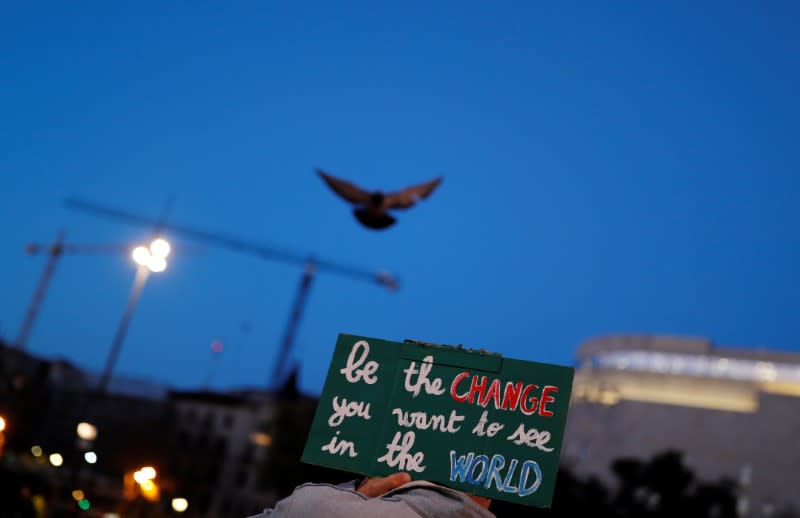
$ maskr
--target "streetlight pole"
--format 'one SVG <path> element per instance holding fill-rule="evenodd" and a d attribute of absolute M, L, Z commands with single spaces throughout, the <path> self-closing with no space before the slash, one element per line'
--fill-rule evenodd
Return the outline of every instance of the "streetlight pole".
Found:
<path fill-rule="evenodd" d="M 114 337 L 97 390 L 102 394 L 107 390 L 110 379 L 137 304 L 147 280 L 151 272 L 162 272 L 166 267 L 166 259 L 170 251 L 170 246 L 167 241 L 159 238 L 153 241 L 148 248 L 141 246 L 135 248 L 131 255 L 138 266 L 136 274 L 126 307 Z"/>
<path fill-rule="evenodd" d="M 133 285 L 123 314 L 113 339 L 103 371 L 96 389 L 99 402 L 106 394 L 111 377 L 129 327 L 133 314 L 150 273 L 164 271 L 167 265 L 166 258 L 170 252 L 170 246 L 168 242 L 159 238 L 153 241 L 148 247 L 138 246 L 132 251 L 132 258 L 137 264 L 137 269 Z M 72 486 L 76 488 L 80 478 L 80 468 L 81 464 L 80 453 L 84 453 L 84 460 L 91 465 L 97 462 L 97 455 L 92 451 L 89 457 L 87 451 L 92 444 L 97 435 L 97 427 L 91 423 L 87 419 L 91 404 L 91 399 L 87 393 L 80 416 L 81 421 L 78 425 L 76 431 L 80 440 L 76 442 L 75 457 L 75 462 L 72 468 Z M 98 417 L 98 410 L 93 410 L 91 418 Z"/>
<path fill-rule="evenodd" d="M 104 369 L 97 388 L 98 392 L 103 393 L 106 391 L 123 342 L 128 330 L 130 322 L 139 299 L 150 273 L 150 269 L 146 266 L 140 264 L 137 269 L 134 281 L 125 310 L 115 334 L 106 362 Z"/>

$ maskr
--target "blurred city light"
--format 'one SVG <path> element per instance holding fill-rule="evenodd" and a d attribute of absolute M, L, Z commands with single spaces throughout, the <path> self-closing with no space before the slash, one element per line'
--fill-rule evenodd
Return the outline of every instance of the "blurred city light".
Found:
<path fill-rule="evenodd" d="M 152 256 L 148 264 L 148 268 L 153 272 L 161 272 L 165 270 L 167 265 L 166 260 L 162 257 Z"/>
<path fill-rule="evenodd" d="M 41 447 L 37 445 L 35 445 L 31 448 L 31 452 L 34 457 L 40 457 L 43 453 L 43 451 Z"/>
<path fill-rule="evenodd" d="M 156 470 L 151 466 L 146 466 L 133 473 L 132 478 L 138 485 L 142 496 L 146 499 L 153 502 L 158 502 L 160 494 L 158 485 L 152 480 L 156 478 L 157 474 Z M 131 493 L 130 496 L 134 498 L 135 493 Z"/>
<path fill-rule="evenodd" d="M 150 246 L 150 251 L 153 255 L 158 257 L 165 258 L 170 254 L 171 248 L 168 242 L 162 238 L 158 238 L 153 241 Z"/>
<path fill-rule="evenodd" d="M 143 246 L 138 246 L 133 250 L 132 255 L 135 262 L 141 266 L 146 266 L 151 272 L 160 272 L 165 270 L 167 265 L 166 258 L 169 254 L 171 250 L 169 243 L 165 239 L 158 238 L 151 243 L 149 249 Z"/>
<path fill-rule="evenodd" d="M 57 453 L 54 453 L 49 456 L 49 460 L 52 465 L 56 467 L 62 466 L 63 462 L 63 458 L 61 454 Z"/>
<path fill-rule="evenodd" d="M 686 354 L 632 350 L 603 352 L 595 355 L 592 360 L 593 365 L 601 368 L 660 373 L 669 372 L 680 375 L 696 377 L 707 377 L 759 382 L 796 383 L 800 381 L 800 367 L 790 363 L 758 361 L 740 358 L 723 358 L 713 359 L 697 354 Z"/>
<path fill-rule="evenodd" d="M 172 498 L 172 508 L 177 512 L 182 513 L 188 509 L 188 501 L 184 498 Z"/>
<path fill-rule="evenodd" d="M 0 431 L 1 433 L 4 429 L 5 431 L 6 423 L 4 417 L 0 416 Z"/>
<path fill-rule="evenodd" d="M 159 500 L 159 489 L 157 485 L 151 480 L 146 480 L 145 483 L 140 485 L 141 492 L 144 498 L 150 501 L 154 502 Z"/>
<path fill-rule="evenodd" d="M 97 435 L 97 430 L 95 426 L 86 422 L 82 422 L 77 425 L 76 432 L 79 438 L 88 441 L 92 441 L 96 439 Z"/>
<path fill-rule="evenodd" d="M 133 251 L 132 256 L 135 262 L 140 265 L 146 266 L 148 262 L 151 255 L 147 248 L 143 246 L 137 246 Z"/>
<path fill-rule="evenodd" d="M 78 504 L 79 508 L 85 511 L 89 509 L 90 507 L 90 503 L 87 499 L 83 499 L 78 502 Z"/>
<path fill-rule="evenodd" d="M 91 451 L 84 453 L 84 458 L 87 463 L 92 464 L 96 463 L 97 461 L 97 456 L 95 452 Z"/>
<path fill-rule="evenodd" d="M 253 444 L 264 447 L 269 446 L 272 442 L 272 438 L 269 434 L 262 432 L 255 432 L 250 434 L 250 440 Z"/>
<path fill-rule="evenodd" d="M 85 496 L 84 492 L 81 490 L 73 490 L 72 495 L 73 499 L 77 501 L 83 500 Z"/>

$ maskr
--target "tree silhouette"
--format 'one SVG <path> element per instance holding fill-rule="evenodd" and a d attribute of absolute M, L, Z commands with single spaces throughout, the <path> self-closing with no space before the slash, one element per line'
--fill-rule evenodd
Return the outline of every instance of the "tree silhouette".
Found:
<path fill-rule="evenodd" d="M 568 468 L 560 468 L 552 509 L 533 509 L 496 500 L 490 509 L 499 517 L 546 516 L 553 518 L 590 515 L 614 518 L 639 517 L 652 518 L 673 517 L 690 518 L 724 518 L 736 516 L 736 486 L 730 481 L 700 482 L 690 468 L 683 464 L 681 452 L 667 451 L 656 455 L 648 461 L 625 458 L 617 459 L 611 467 L 617 480 L 616 491 L 611 492 L 597 480 L 591 478 L 584 480 L 578 477 Z"/>
<path fill-rule="evenodd" d="M 683 464 L 681 452 L 675 451 L 668 451 L 656 455 L 647 462 L 630 459 L 619 459 L 612 464 L 612 470 L 618 479 L 619 487 L 611 505 L 619 517 L 636 516 L 663 517 L 680 515 L 685 518 L 736 516 L 736 485 L 727 479 L 716 482 L 702 482 L 697 480 L 693 472 Z"/>

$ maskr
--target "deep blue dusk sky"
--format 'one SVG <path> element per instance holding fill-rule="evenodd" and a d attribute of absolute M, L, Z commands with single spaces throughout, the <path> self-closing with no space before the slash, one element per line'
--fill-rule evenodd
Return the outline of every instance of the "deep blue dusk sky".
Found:
<path fill-rule="evenodd" d="M 147 230 L 67 211 L 61 203 L 70 194 L 156 217 L 170 192 L 177 196 L 171 220 L 399 274 L 404 284 L 399 294 L 324 274 L 317 278 L 298 337 L 303 389 L 319 391 L 339 331 L 393 339 L 414 338 L 491 349 L 515 358 L 569 364 L 580 341 L 602 333 L 637 332 L 708 336 L 720 344 L 800 350 L 800 100 L 800 3 L 788 2 L 637 2 L 555 5 L 536 2 L 328 2 L 322 3 L 212 2 L 6 2 L 0 9 L 0 218 L 3 238 L 0 247 L 0 335 L 14 339 L 44 262 L 22 252 L 26 242 L 51 240 L 62 226 L 75 243 L 133 242 L 148 236 Z M 222 339 L 227 346 L 214 387 L 266 384 L 301 270 L 214 248 L 203 253 L 173 257 L 166 273 L 150 278 L 137 311 L 117 371 L 190 387 L 204 382 L 212 339 Z M 128 256 L 68 256 L 61 261 L 29 346 L 37 354 L 68 357 L 83 367 L 101 368 L 135 272 Z M 441 189 L 383 234 L 364 230 L 312 172 L 318 166 L 368 187 L 397 188 L 443 174 Z M 253 323 L 247 338 L 240 330 L 242 320 Z"/>

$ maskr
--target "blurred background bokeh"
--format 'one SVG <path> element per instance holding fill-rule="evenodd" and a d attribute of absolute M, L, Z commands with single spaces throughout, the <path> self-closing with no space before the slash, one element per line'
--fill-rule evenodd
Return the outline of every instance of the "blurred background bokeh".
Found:
<path fill-rule="evenodd" d="M 0 287 L 0 516 L 247 516 L 271 505 L 300 482 L 353 478 L 298 462 L 338 332 L 482 347 L 510 357 L 576 366 L 576 378 L 553 510 L 534 510 L 495 503 L 497 516 L 600 514 L 611 516 L 797 516 L 800 421 L 800 240 L 799 175 L 800 7 L 793 3 L 561 4 L 446 2 L 382 4 L 355 2 L 290 4 L 8 3 L 0 7 Z M 369 189 L 395 190 L 443 175 L 441 187 L 384 231 L 365 230 L 313 171 L 318 166 Z"/>

